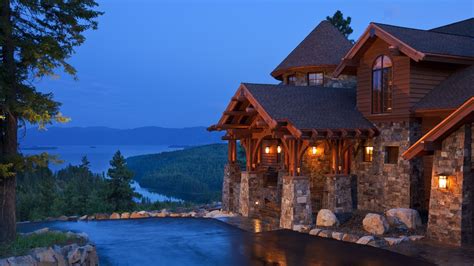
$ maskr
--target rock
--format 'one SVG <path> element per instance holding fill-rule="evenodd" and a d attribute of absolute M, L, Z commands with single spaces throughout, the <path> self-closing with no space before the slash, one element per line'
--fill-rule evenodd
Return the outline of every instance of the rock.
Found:
<path fill-rule="evenodd" d="M 162 211 L 158 213 L 157 213 L 156 217 L 160 217 L 161 218 L 169 216 L 169 213 L 165 210 L 166 211 Z"/>
<path fill-rule="evenodd" d="M 149 216 L 155 218 L 156 216 L 157 218 L 160 212 L 155 210 L 154 211 L 148 212 Z"/>
<path fill-rule="evenodd" d="M 317 217 L 316 226 L 322 226 L 326 227 L 337 226 L 339 225 L 339 222 L 337 218 L 331 210 L 326 209 L 322 209 L 318 212 Z"/>
<path fill-rule="evenodd" d="M 179 213 L 171 213 L 170 212 L 169 217 L 175 217 L 173 218 L 180 217 L 181 217 L 181 214 Z"/>
<path fill-rule="evenodd" d="M 143 211 L 138 211 L 140 212 L 132 212 L 130 216 L 130 219 L 134 219 L 147 218 L 149 217 L 149 214 L 147 212 Z"/>
<path fill-rule="evenodd" d="M 194 211 L 190 211 L 192 212 L 188 212 L 188 216 L 191 217 L 195 217 L 196 216 L 196 212 Z"/>
<path fill-rule="evenodd" d="M 79 217 L 77 216 L 69 216 L 68 219 L 68 221 L 77 221 Z"/>
<path fill-rule="evenodd" d="M 84 215 L 78 218 L 80 219 L 77 220 L 82 221 L 87 220 L 88 216 L 86 215 Z"/>
<path fill-rule="evenodd" d="M 46 233 L 50 231 L 49 228 L 45 227 L 47 228 L 43 228 L 33 231 L 32 234 L 41 234 Z"/>
<path fill-rule="evenodd" d="M 400 237 L 386 237 L 384 238 L 388 245 L 390 246 L 397 245 L 401 243 L 409 240 L 408 237 L 404 236 Z"/>
<path fill-rule="evenodd" d="M 118 213 L 115 213 L 115 212 L 111 214 L 109 218 L 109 219 L 114 220 L 122 218 L 120 217 L 122 216 Z"/>
<path fill-rule="evenodd" d="M 230 217 L 235 216 L 235 214 L 219 210 L 214 210 L 210 212 L 209 212 L 204 215 L 205 218 L 213 218 Z"/>
<path fill-rule="evenodd" d="M 84 233 L 85 232 L 82 232 L 75 234 L 76 236 L 81 238 L 87 241 L 89 240 L 89 238 L 88 234 Z"/>
<path fill-rule="evenodd" d="M 363 228 L 368 232 L 374 234 L 381 235 L 387 232 L 389 228 L 389 225 L 385 217 L 381 215 L 372 213 L 368 213 L 363 220 Z"/>
<path fill-rule="evenodd" d="M 342 240 L 344 234 L 340 232 L 332 232 L 332 238 L 338 240 Z"/>
<path fill-rule="evenodd" d="M 13 266 L 26 266 L 24 265 L 33 266 L 37 266 L 38 264 L 36 260 L 30 255 L 25 255 L 27 256 L 12 257 L 7 259 L 8 265 Z"/>
<path fill-rule="evenodd" d="M 93 216 L 88 216 L 87 219 L 88 221 L 95 220 L 95 216 L 91 215 Z"/>
<path fill-rule="evenodd" d="M 315 235 L 316 236 L 323 230 L 321 229 L 316 228 L 309 231 L 310 236 L 311 235 Z"/>
<path fill-rule="evenodd" d="M 387 217 L 389 224 L 396 227 L 400 225 L 400 223 L 407 227 L 405 228 L 411 229 L 415 229 L 422 224 L 420 215 L 419 214 L 417 210 L 406 208 L 395 208 L 389 210 L 385 213 Z"/>
<path fill-rule="evenodd" d="M 344 234 L 342 238 L 342 241 L 355 243 L 356 242 L 359 240 L 359 237 L 355 235 L 351 234 Z"/>
<path fill-rule="evenodd" d="M 121 214 L 121 219 L 129 219 L 130 217 L 130 213 L 129 212 L 125 212 Z"/>
<path fill-rule="evenodd" d="M 304 225 L 294 225 L 293 228 L 294 231 L 301 232 L 307 232 L 311 229 L 308 226 Z"/>
<path fill-rule="evenodd" d="M 81 255 L 81 251 L 79 247 L 75 247 L 75 248 L 68 252 L 67 259 L 68 263 L 71 265 L 75 263 L 80 262 L 82 254 Z"/>
<path fill-rule="evenodd" d="M 68 221 L 68 217 L 63 215 L 59 217 L 55 220 L 62 221 Z"/>
<path fill-rule="evenodd" d="M 387 245 L 387 244 L 384 239 L 380 239 L 376 240 L 373 240 L 368 243 L 367 244 L 367 245 L 378 248 L 386 247 Z"/>
<path fill-rule="evenodd" d="M 425 236 L 419 235 L 413 235 L 408 237 L 410 241 L 418 241 L 424 238 L 425 238 Z"/>
<path fill-rule="evenodd" d="M 374 237 L 372 236 L 364 236 L 360 238 L 358 238 L 360 239 L 356 241 L 357 244 L 361 244 L 365 245 L 369 243 L 369 242 L 374 240 Z"/>
<path fill-rule="evenodd" d="M 318 236 L 327 238 L 331 238 L 332 236 L 332 232 L 328 230 L 321 230 L 321 232 L 319 232 Z"/>
<path fill-rule="evenodd" d="M 110 216 L 108 214 L 104 213 L 97 213 L 95 216 L 96 220 L 108 220 Z"/>

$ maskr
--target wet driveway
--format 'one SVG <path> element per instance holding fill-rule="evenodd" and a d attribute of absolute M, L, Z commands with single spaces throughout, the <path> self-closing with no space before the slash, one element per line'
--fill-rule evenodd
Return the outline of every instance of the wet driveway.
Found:
<path fill-rule="evenodd" d="M 19 225 L 19 230 L 23 232 L 30 231 L 45 227 L 58 230 L 68 230 L 87 233 L 97 246 L 101 265 L 405 265 L 422 265 L 426 263 L 417 259 L 380 249 L 302 234 L 286 230 L 272 231 L 255 234 L 247 232 L 214 219 L 182 218 L 160 218 L 155 219 L 78 222 L 56 222 Z"/>

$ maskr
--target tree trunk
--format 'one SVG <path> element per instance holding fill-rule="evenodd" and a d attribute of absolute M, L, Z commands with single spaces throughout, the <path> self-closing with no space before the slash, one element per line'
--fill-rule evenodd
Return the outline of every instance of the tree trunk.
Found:
<path fill-rule="evenodd" d="M 16 157 L 18 145 L 17 137 L 18 125 L 18 119 L 11 107 L 15 106 L 17 93 L 16 72 L 16 65 L 14 57 L 15 49 L 12 32 L 12 28 L 10 4 L 10 0 L 0 0 L 0 19 L 2 27 L 1 29 L 3 37 L 2 56 L 2 63 L 5 75 L 4 80 L 5 99 L 4 110 L 6 118 L 2 123 L 0 135 L 1 141 L 1 149 L 0 154 L 2 161 L 7 162 Z M 14 240 L 16 233 L 16 177 L 0 177 L 0 244 Z"/>

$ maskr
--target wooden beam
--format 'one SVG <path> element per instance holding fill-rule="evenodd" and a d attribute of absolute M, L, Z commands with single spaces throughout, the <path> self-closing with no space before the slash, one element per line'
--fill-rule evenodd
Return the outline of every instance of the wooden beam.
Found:
<path fill-rule="evenodd" d="M 224 110 L 223 115 L 234 116 L 238 116 L 249 115 L 246 111 L 225 111 Z"/>

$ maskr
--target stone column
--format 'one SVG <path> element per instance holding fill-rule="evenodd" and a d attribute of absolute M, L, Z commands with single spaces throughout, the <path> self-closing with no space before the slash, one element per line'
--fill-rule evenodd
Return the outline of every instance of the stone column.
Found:
<path fill-rule="evenodd" d="M 296 226 L 302 225 L 305 226 L 310 226 L 312 223 L 312 210 L 311 205 L 310 182 L 308 177 L 304 176 L 283 176 L 282 199 L 281 205 L 280 228 L 292 229 Z"/>
<path fill-rule="evenodd" d="M 245 171 L 241 173 L 240 191 L 239 204 L 239 212 L 242 216 L 247 217 L 253 217 L 257 210 L 260 199 L 259 191 L 261 180 L 262 178 L 258 176 L 257 172 L 249 172 Z"/>
<path fill-rule="evenodd" d="M 474 206 L 473 197 L 474 184 L 471 166 L 472 156 L 471 158 L 472 146 L 471 125 L 463 125 L 455 132 L 442 141 L 442 149 L 434 152 L 430 199 L 428 228 L 427 233 L 429 238 L 445 243 L 460 246 L 460 245 L 473 242 L 473 210 Z M 448 179 L 448 187 L 445 189 L 439 188 L 439 174 L 445 174 Z"/>
<path fill-rule="evenodd" d="M 236 162 L 232 163 L 227 163 L 224 168 L 223 188 L 222 193 L 222 210 L 226 211 L 237 212 L 239 204 L 238 202 L 239 196 L 236 197 L 235 194 L 239 195 L 240 192 L 238 188 L 239 186 L 241 175 L 240 165 Z"/>
<path fill-rule="evenodd" d="M 345 213 L 352 212 L 352 198 L 351 179 L 351 175 L 331 175 L 326 177 L 326 180 L 324 188 L 323 205 L 323 209 L 328 209 L 336 213 Z"/>

